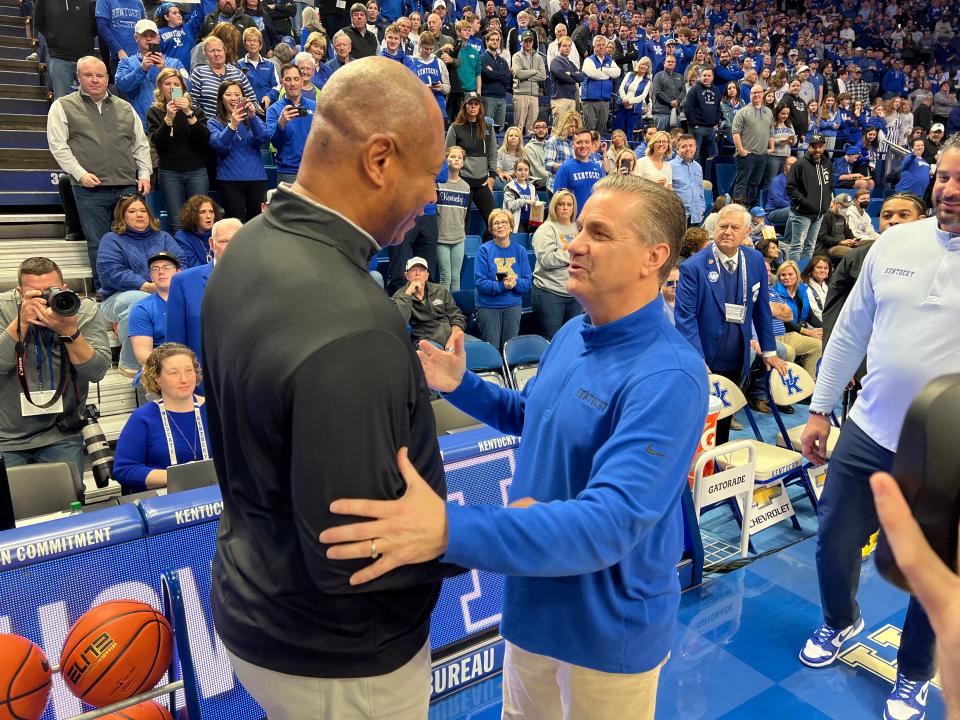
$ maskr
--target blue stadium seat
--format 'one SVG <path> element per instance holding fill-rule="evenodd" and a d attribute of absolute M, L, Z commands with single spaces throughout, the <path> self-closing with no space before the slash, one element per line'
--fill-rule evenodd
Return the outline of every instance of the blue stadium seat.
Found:
<path fill-rule="evenodd" d="M 882 198 L 872 198 L 868 207 L 867 211 L 870 216 L 874 218 L 878 218 L 880 214 L 884 201 Z"/>
<path fill-rule="evenodd" d="M 465 257 L 475 257 L 482 241 L 481 235 L 466 235 L 465 239 L 464 252 Z"/>
<path fill-rule="evenodd" d="M 465 256 L 461 268 L 461 281 L 460 286 L 462 290 L 468 290 L 472 292 L 475 287 L 475 255 Z"/>
<path fill-rule="evenodd" d="M 475 373 L 483 379 L 507 388 L 506 375 L 501 356 L 495 347 L 485 341 L 473 340 L 465 343 L 465 349 L 467 369 Z"/>
<path fill-rule="evenodd" d="M 539 362 L 549 343 L 546 339 L 539 335 L 520 335 L 506 342 L 503 351 L 504 363 L 507 369 L 509 381 L 516 390 L 522 391 L 528 380 L 536 374 Z"/>
<path fill-rule="evenodd" d="M 512 233 L 510 237 L 512 243 L 517 243 L 529 251 L 531 248 L 531 235 L 527 233 Z"/>
<path fill-rule="evenodd" d="M 716 189 L 718 194 L 729 194 L 732 190 L 735 171 L 735 167 L 733 163 L 718 163 L 715 164 L 716 180 Z"/>

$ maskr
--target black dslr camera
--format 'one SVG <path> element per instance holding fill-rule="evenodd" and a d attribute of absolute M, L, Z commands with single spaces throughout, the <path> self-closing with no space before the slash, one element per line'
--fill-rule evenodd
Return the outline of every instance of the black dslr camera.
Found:
<path fill-rule="evenodd" d="M 52 287 L 43 291 L 41 297 L 46 301 L 48 306 L 56 313 L 62 316 L 73 316 L 79 311 L 81 303 L 81 299 L 77 293 L 71 290 L 57 287 Z"/>
<path fill-rule="evenodd" d="M 958 532 L 960 528 L 960 454 L 956 446 L 957 420 L 960 416 L 960 373 L 939 378 L 927 384 L 910 405 L 899 439 L 898 449 L 891 472 L 898 484 L 929 544 L 946 565 L 956 572 L 958 556 Z M 876 563 L 882 575 L 892 583 L 909 592 L 909 587 L 898 566 L 882 531 L 877 548 Z"/>

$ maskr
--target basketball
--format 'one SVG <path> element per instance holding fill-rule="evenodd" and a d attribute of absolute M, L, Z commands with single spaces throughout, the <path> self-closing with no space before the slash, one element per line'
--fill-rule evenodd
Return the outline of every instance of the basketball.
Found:
<path fill-rule="evenodd" d="M 153 688 L 167 670 L 171 662 L 173 633 L 165 617 L 150 605 L 136 600 L 115 600 L 96 606 L 81 616 L 68 632 L 60 660 L 61 673 L 69 690 L 88 705 L 99 707 L 123 700 Z"/>
<path fill-rule="evenodd" d="M 150 700 L 110 714 L 102 717 L 101 720 L 172 720 L 172 716 L 166 708 L 154 701 Z"/>
<path fill-rule="evenodd" d="M 51 669 L 46 656 L 39 647 L 26 638 L 10 634 L 0 634 L 0 720 L 36 720 L 41 717 L 47 704 L 51 688 Z"/>

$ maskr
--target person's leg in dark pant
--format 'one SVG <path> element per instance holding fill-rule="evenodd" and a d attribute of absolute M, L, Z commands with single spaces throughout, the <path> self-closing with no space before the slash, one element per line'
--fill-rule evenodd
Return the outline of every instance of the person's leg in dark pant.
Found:
<path fill-rule="evenodd" d="M 911 681 L 927 682 L 935 675 L 935 635 L 926 612 L 915 597 L 911 596 L 903 628 L 897 659 L 898 671 Z"/>
<path fill-rule="evenodd" d="M 522 312 L 522 305 L 519 304 L 514 306 L 503 309 L 500 334 L 500 343 L 497 350 L 502 350 L 506 342 L 518 336 Z"/>
<path fill-rule="evenodd" d="M 758 202 L 759 192 L 766 170 L 767 164 L 766 156 L 762 155 L 751 154 L 748 158 L 749 171 L 746 188 L 747 208 L 752 207 Z"/>
<path fill-rule="evenodd" d="M 852 421 L 847 419 L 830 461 L 829 475 L 817 509 L 819 524 L 817 544 L 817 566 L 824 620 L 831 627 L 839 629 L 845 628 L 856 622 L 861 613 L 856 600 L 861 568 L 861 549 L 879 526 L 869 479 L 872 472 L 890 469 L 894 454 L 877 444 Z"/>
<path fill-rule="evenodd" d="M 167 219 L 170 235 L 180 229 L 179 212 L 186 199 L 185 178 L 183 172 L 160 169 L 158 173 L 158 184 L 163 197 L 165 206 L 167 210 Z"/>
<path fill-rule="evenodd" d="M 241 182 L 219 180 L 221 197 L 223 203 L 224 217 L 230 217 L 244 221 L 246 210 L 245 193 Z"/>
<path fill-rule="evenodd" d="M 733 184 L 730 192 L 733 198 L 745 198 L 749 176 L 749 155 L 744 157 L 737 154 L 735 157 L 735 171 Z"/>
<path fill-rule="evenodd" d="M 419 256 L 426 260 L 428 264 L 429 279 L 433 282 L 439 282 L 439 269 L 437 257 L 437 249 L 439 233 L 438 224 L 438 219 L 436 214 L 423 215 L 418 219 L 419 233 L 413 240 L 411 249 L 413 256 Z"/>
<path fill-rule="evenodd" d="M 58 185 L 58 192 L 61 204 L 64 211 L 64 221 L 67 237 L 71 239 L 81 239 L 83 231 L 69 175 L 63 173 L 60 177 Z"/>
<path fill-rule="evenodd" d="M 531 300 L 540 334 L 550 341 L 562 325 L 565 304 L 562 296 L 532 285 L 531 292 Z"/>
<path fill-rule="evenodd" d="M 87 244 L 88 255 L 93 275 L 94 287 L 98 287 L 99 281 L 96 269 L 96 261 L 101 237 L 109 231 L 113 221 L 113 214 L 116 203 L 122 196 L 137 193 L 137 186 L 114 186 L 91 188 L 74 185 L 73 190 L 80 221 Z"/>
<path fill-rule="evenodd" d="M 583 314 L 583 308 L 575 297 L 569 295 L 565 300 L 564 306 L 563 321 L 564 324 L 570 320 L 582 314 Z"/>
<path fill-rule="evenodd" d="M 266 196 L 267 182 L 263 180 L 261 181 L 249 181 L 242 183 L 243 189 L 245 209 L 244 214 L 242 218 L 243 222 L 247 222 L 260 214 L 262 206 Z"/>
<path fill-rule="evenodd" d="M 484 241 L 490 240 L 492 237 L 487 226 L 489 215 L 496 208 L 491 189 L 485 184 L 480 186 L 471 188 L 471 194 L 473 202 L 476 206 L 483 220 L 484 228 L 482 239 Z M 469 212 L 467 221 L 469 222 Z"/>
<path fill-rule="evenodd" d="M 502 308 L 477 308 L 476 313 L 477 327 L 480 338 L 484 341 L 499 349 L 500 345 L 502 322 Z"/>
<path fill-rule="evenodd" d="M 732 422 L 733 417 L 732 415 L 725 418 L 719 419 L 717 423 L 716 438 L 716 444 L 719 446 L 729 441 L 730 426 Z M 714 369 L 713 374 L 722 376 L 734 382 L 737 386 L 741 386 L 742 382 L 742 373 L 740 369 L 724 370 L 718 370 Z"/>

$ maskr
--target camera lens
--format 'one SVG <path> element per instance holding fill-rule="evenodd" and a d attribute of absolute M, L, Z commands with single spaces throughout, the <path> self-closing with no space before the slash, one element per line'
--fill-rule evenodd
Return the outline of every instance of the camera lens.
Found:
<path fill-rule="evenodd" d="M 79 296 L 71 290 L 67 290 L 59 288 L 50 288 L 44 294 L 44 298 L 47 302 L 49 307 L 56 313 L 62 316 L 71 316 L 77 314 L 80 308 L 81 301 Z"/>

